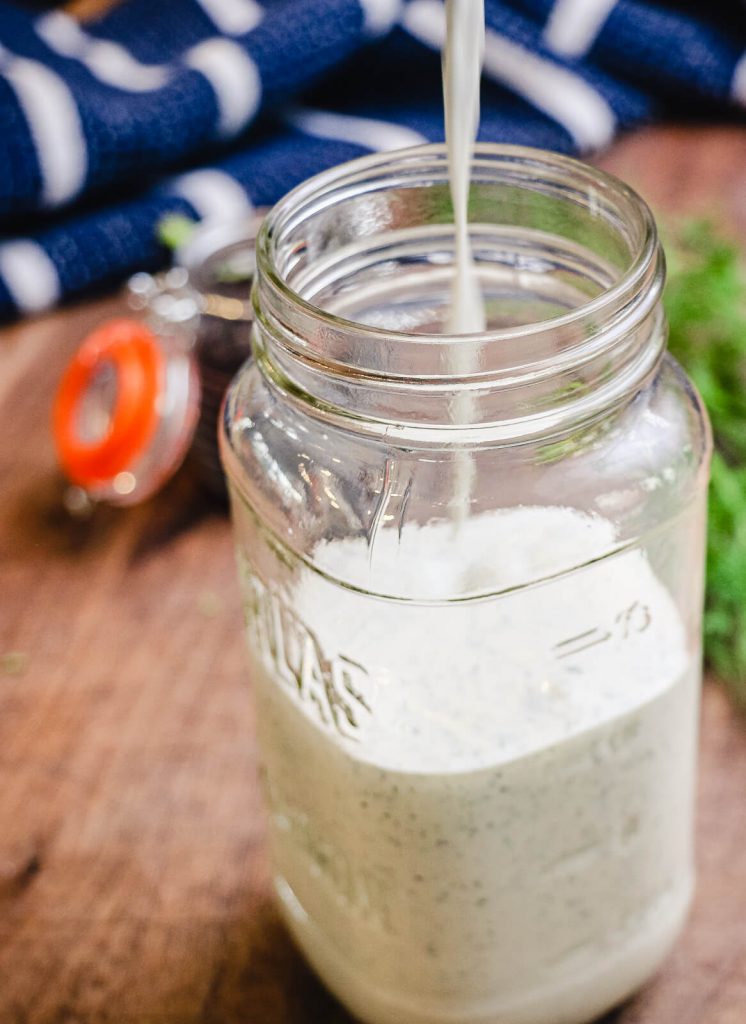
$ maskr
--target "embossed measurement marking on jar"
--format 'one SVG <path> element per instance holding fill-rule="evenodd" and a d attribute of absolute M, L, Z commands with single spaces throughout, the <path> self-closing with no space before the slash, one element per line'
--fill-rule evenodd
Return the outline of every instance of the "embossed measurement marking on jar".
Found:
<path fill-rule="evenodd" d="M 266 664 L 286 685 L 288 691 L 304 705 L 314 709 L 316 717 L 322 724 L 349 739 L 356 739 L 363 717 L 372 712 L 366 691 L 369 687 L 368 671 L 361 664 L 343 655 L 326 657 L 316 635 L 300 618 L 295 610 L 289 606 L 276 589 L 265 583 L 249 569 L 245 559 L 241 559 L 241 572 L 245 604 L 245 618 L 251 641 Z"/>
<path fill-rule="evenodd" d="M 367 924 L 393 935 L 389 900 L 392 894 L 385 875 L 355 864 L 349 855 L 331 842 L 328 835 L 321 831 L 310 817 L 281 794 L 269 775 L 265 774 L 263 778 L 265 796 L 278 831 L 278 840 L 282 843 L 283 837 L 293 844 L 294 850 L 302 852 L 307 861 L 309 871 L 314 878 L 327 883 L 338 903 L 359 915 Z"/>
<path fill-rule="evenodd" d="M 555 644 L 552 650 L 556 657 L 560 659 L 576 655 L 595 646 L 605 643 L 615 638 L 625 640 L 632 636 L 646 631 L 652 623 L 652 614 L 648 606 L 639 601 L 634 601 L 615 616 L 613 623 L 606 627 L 595 627 Z"/>

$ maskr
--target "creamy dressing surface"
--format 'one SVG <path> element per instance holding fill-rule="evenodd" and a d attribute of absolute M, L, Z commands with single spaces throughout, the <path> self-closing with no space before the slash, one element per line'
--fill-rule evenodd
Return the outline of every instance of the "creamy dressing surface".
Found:
<path fill-rule="evenodd" d="M 578 1024 L 605 1010 L 640 985 L 667 952 L 686 912 L 692 888 L 691 835 L 698 668 L 674 604 L 640 550 L 629 550 L 503 596 L 459 603 L 405 604 L 356 593 L 308 570 L 294 592 L 271 590 L 246 567 L 243 573 L 277 888 L 287 921 L 311 962 L 358 1017 L 373 1024 Z M 405 591 L 423 586 L 422 564 L 428 559 L 432 593 L 459 592 L 463 579 L 485 575 L 514 587 L 556 561 L 551 537 L 565 537 L 564 562 L 576 565 L 614 538 L 609 524 L 566 509 L 536 508 L 488 514 L 462 523 L 454 556 L 450 524 L 405 527 L 408 561 L 401 562 L 397 537 L 385 538 L 376 558 Z M 326 564 L 343 571 L 362 540 L 328 545 Z"/>

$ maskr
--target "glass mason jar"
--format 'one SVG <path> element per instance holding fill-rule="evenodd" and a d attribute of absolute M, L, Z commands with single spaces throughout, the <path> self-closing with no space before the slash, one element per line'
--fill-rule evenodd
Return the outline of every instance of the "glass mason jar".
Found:
<path fill-rule="evenodd" d="M 454 258 L 454 235 L 445 150 L 429 146 L 356 160 L 304 182 L 273 209 L 259 234 L 252 361 L 235 380 L 224 407 L 221 446 L 229 481 L 246 620 L 276 890 L 287 925 L 323 979 L 358 1018 L 371 1024 L 574 1024 L 591 1019 L 629 994 L 655 970 L 682 926 L 692 892 L 692 814 L 695 778 L 705 500 L 710 444 L 705 412 L 683 371 L 665 352 L 666 328 L 660 301 L 665 269 L 653 221 L 644 203 L 621 182 L 569 158 L 524 148 L 480 145 L 474 156 L 469 228 L 489 321 L 484 335 L 445 336 Z"/>

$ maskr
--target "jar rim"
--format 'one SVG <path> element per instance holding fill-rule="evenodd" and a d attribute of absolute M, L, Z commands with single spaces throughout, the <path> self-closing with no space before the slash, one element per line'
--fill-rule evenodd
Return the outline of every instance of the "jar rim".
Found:
<path fill-rule="evenodd" d="M 280 298 L 292 304 L 298 312 L 333 330 L 412 344 L 446 346 L 456 341 L 477 342 L 481 345 L 521 339 L 550 330 L 570 328 L 589 318 L 599 318 L 606 311 L 612 312 L 646 281 L 658 258 L 659 242 L 654 218 L 648 205 L 637 192 L 614 175 L 573 157 L 537 148 L 510 144 L 479 142 L 474 147 L 472 167 L 477 168 L 486 161 L 495 168 L 501 160 L 507 168 L 562 173 L 569 183 L 577 184 L 579 178 L 586 181 L 589 188 L 601 189 L 617 208 L 624 207 L 625 225 L 636 220 L 638 243 L 616 281 L 588 300 L 557 316 L 508 327 L 455 335 L 441 332 L 409 332 L 368 324 L 336 314 L 308 300 L 289 284 L 277 269 L 274 257 L 277 243 L 286 222 L 295 221 L 305 205 L 330 192 L 361 183 L 377 173 L 400 170 L 447 169 L 447 150 L 444 143 L 428 144 L 366 155 L 325 170 L 305 180 L 280 199 L 264 218 L 257 236 L 257 268 L 260 276 Z M 524 172 L 523 179 L 530 184 L 531 175 Z"/>
<path fill-rule="evenodd" d="M 260 229 L 257 245 L 257 274 L 253 290 L 255 362 L 266 381 L 289 401 L 301 403 L 310 414 L 353 425 L 359 430 L 411 438 L 445 427 L 449 432 L 479 429 L 494 440 L 557 433 L 595 419 L 632 398 L 655 377 L 667 340 L 660 299 L 665 274 L 662 253 L 651 211 L 632 189 L 604 172 L 572 158 L 537 149 L 487 143 L 475 147 L 472 179 L 478 187 L 498 187 L 495 204 L 470 223 L 476 236 L 495 230 L 507 239 L 508 252 L 525 237 L 528 255 L 566 251 L 597 293 L 577 292 L 577 304 L 561 315 L 471 334 L 407 332 L 345 318 L 314 303 L 315 290 L 336 286 L 338 268 L 366 268 L 368 260 L 384 262 L 392 238 L 395 255 L 414 239 L 413 253 L 419 258 L 424 243 L 449 247 L 454 225 L 448 218 L 429 219 L 430 200 L 440 201 L 430 188 L 448 189 L 447 150 L 439 144 L 375 154 L 335 167 L 302 183 L 275 206 Z M 423 222 L 408 224 L 409 192 L 425 201 L 411 205 Z M 444 285 L 451 271 L 446 260 L 432 262 Z M 376 214 L 376 196 L 385 198 L 381 209 L 393 211 L 384 222 Z M 364 221 L 346 220 L 348 210 L 361 210 Z M 524 202 L 534 196 L 550 201 L 548 207 Z M 355 287 L 340 290 L 344 301 L 355 298 Z M 378 278 L 384 287 L 396 279 L 386 272 Z M 373 207 L 357 206 L 361 196 L 371 199 Z M 328 255 L 326 245 L 339 239 L 342 243 Z M 405 223 L 396 221 L 400 200 Z M 513 204 L 503 208 L 501 194 Z"/>

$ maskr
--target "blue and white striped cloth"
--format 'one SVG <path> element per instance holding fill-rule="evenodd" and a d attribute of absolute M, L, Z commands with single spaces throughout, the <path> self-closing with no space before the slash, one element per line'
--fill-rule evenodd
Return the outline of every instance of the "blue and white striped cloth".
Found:
<path fill-rule="evenodd" d="M 309 174 L 366 152 L 443 139 L 439 51 L 445 34 L 442 0 L 127 0 L 85 27 L 59 11 L 36 16 L 0 0 L 0 319 L 44 310 L 63 298 L 115 282 L 137 269 L 154 269 L 167 258 L 156 237 L 156 223 L 169 212 L 196 219 L 244 217 L 255 205 L 268 205 Z M 606 146 L 618 130 L 655 118 L 718 109 L 740 117 L 746 104 L 746 9 L 739 0 L 655 0 L 487 0 L 487 32 L 481 137 L 583 153 Z"/>

